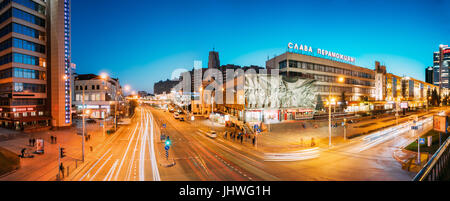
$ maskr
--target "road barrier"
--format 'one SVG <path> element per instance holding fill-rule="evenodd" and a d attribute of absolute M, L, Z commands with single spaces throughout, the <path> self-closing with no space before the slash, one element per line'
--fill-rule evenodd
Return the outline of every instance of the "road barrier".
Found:
<path fill-rule="evenodd" d="M 412 181 L 438 181 L 442 179 L 446 172 L 444 171 L 448 171 L 450 160 L 449 162 L 450 156 L 450 136 L 446 141 L 440 148 L 433 156 L 429 161 L 415 177 Z"/>

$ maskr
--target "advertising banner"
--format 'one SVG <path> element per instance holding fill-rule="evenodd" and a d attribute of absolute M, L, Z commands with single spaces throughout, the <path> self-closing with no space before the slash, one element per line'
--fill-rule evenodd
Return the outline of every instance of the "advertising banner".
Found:
<path fill-rule="evenodd" d="M 36 142 L 36 153 L 43 154 L 44 152 L 44 140 L 42 139 L 37 139 Z"/>
<path fill-rule="evenodd" d="M 433 121 L 433 128 L 435 131 L 443 133 L 447 133 L 447 129 L 448 125 L 447 117 L 445 116 L 434 116 Z"/>

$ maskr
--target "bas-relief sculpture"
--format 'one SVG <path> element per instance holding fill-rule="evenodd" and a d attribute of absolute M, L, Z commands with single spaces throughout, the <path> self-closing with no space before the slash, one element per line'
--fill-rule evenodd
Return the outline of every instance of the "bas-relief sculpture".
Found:
<path fill-rule="evenodd" d="M 262 108 L 276 109 L 283 108 L 315 108 L 316 104 L 316 89 L 314 85 L 315 81 L 310 79 L 288 78 L 280 76 L 260 75 L 246 75 L 245 80 L 245 88 L 244 86 L 247 108 L 251 109 Z"/>

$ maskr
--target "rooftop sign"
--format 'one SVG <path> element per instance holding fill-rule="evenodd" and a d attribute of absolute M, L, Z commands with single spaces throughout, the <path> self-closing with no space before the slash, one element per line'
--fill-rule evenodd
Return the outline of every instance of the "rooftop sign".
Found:
<path fill-rule="evenodd" d="M 348 56 L 338 53 L 318 48 L 314 48 L 311 46 L 300 44 L 289 42 L 288 45 L 288 49 L 296 53 L 304 54 L 322 57 L 338 59 L 338 60 L 346 62 L 355 63 L 356 59 L 353 57 Z"/>

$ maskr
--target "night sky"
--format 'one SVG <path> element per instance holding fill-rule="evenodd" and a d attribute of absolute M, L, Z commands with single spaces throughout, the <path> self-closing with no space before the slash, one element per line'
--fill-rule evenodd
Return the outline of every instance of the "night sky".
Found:
<path fill-rule="evenodd" d="M 351 56 L 356 58 L 356 64 L 372 69 L 376 59 L 386 64 L 389 72 L 402 76 L 409 76 L 421 80 L 425 79 L 424 68 L 433 64 L 432 53 L 438 50 L 439 44 L 450 44 L 450 0 L 432 1 L 353 1 L 349 0 L 289 1 L 242 0 L 238 1 L 194 0 L 175 1 L 171 0 L 158 1 L 144 0 L 72 0 L 72 59 L 77 65 L 77 73 L 94 73 L 107 72 L 114 77 L 119 77 L 123 85 L 128 84 L 135 90 L 145 90 L 153 93 L 153 82 L 172 77 L 172 73 L 178 69 L 192 69 L 195 60 L 203 60 L 203 66 L 207 67 L 208 52 L 215 48 L 220 54 L 221 64 L 252 65 L 265 66 L 266 58 L 285 53 L 288 42 L 306 44 Z"/>

